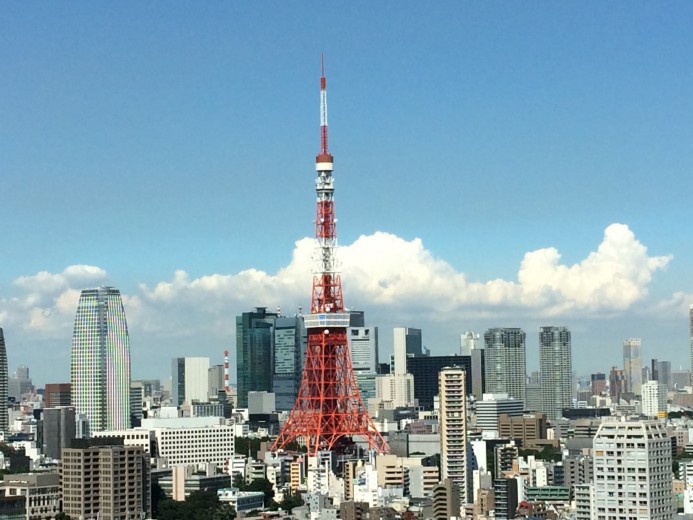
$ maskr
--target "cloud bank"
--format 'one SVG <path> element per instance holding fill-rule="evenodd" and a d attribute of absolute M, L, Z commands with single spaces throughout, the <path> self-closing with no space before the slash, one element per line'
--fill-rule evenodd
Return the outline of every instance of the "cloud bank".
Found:
<path fill-rule="evenodd" d="M 516 280 L 497 279 L 484 282 L 469 281 L 466 275 L 432 254 L 419 239 L 407 240 L 384 231 L 360 237 L 353 243 L 340 248 L 339 256 L 346 285 L 347 302 L 372 312 L 376 308 L 395 317 L 414 315 L 437 321 L 454 320 L 464 317 L 531 315 L 537 317 L 556 317 L 623 312 L 646 298 L 649 284 L 657 271 L 666 268 L 672 256 L 650 256 L 646 248 L 625 224 L 613 224 L 606 228 L 601 243 L 580 262 L 572 265 L 562 264 L 560 252 L 551 246 L 526 253 L 518 269 Z M 273 274 L 251 269 L 232 274 L 212 274 L 193 279 L 185 271 L 176 271 L 171 279 L 150 287 L 142 284 L 124 298 L 130 329 L 152 337 L 209 336 L 224 334 L 228 340 L 233 334 L 233 316 L 257 305 L 273 307 L 283 305 L 286 314 L 297 312 L 299 305 L 308 303 L 314 241 L 306 237 L 296 242 L 291 261 Z M 69 338 L 80 289 L 110 282 L 117 286 L 100 266 L 74 265 L 57 274 L 44 272 L 18 278 L 13 283 L 17 296 L 0 300 L 0 326 L 19 328 L 23 333 L 43 338 Z M 669 308 L 680 305 L 687 295 L 674 295 L 671 301 L 658 304 Z"/>

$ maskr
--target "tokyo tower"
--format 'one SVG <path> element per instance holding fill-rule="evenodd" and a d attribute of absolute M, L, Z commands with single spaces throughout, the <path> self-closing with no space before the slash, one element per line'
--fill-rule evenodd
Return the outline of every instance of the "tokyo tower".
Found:
<path fill-rule="evenodd" d="M 308 337 L 303 375 L 296 402 L 273 447 L 274 452 L 297 440 L 306 446 L 308 455 L 315 455 L 317 451 L 339 449 L 356 437 L 366 441 L 369 448 L 384 452 L 389 450 L 387 443 L 377 430 L 360 396 L 352 366 L 347 337 L 350 315 L 344 308 L 341 280 L 337 270 L 336 250 L 337 240 L 334 200 L 333 157 L 328 150 L 328 136 L 326 82 L 323 60 L 320 84 L 320 150 L 316 158 L 317 177 L 316 182 L 317 207 L 315 225 L 317 267 L 313 279 L 311 313 L 304 316 Z"/>

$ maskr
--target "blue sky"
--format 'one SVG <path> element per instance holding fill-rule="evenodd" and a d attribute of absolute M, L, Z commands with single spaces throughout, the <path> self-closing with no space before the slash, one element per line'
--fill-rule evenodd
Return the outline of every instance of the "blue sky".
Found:
<path fill-rule="evenodd" d="M 294 309 L 309 302 L 310 266 L 300 260 L 312 230 L 314 208 L 313 159 L 318 147 L 318 82 L 320 53 L 326 53 L 331 150 L 334 154 L 340 241 L 345 247 L 344 287 L 347 304 L 364 309 L 370 322 L 380 326 L 384 353 L 390 349 L 392 325 L 420 326 L 433 353 L 455 351 L 462 330 L 517 325 L 527 330 L 530 367 L 535 364 L 538 325 L 566 325 L 573 329 L 574 365 L 580 374 L 621 363 L 621 340 L 642 336 L 644 355 L 688 364 L 687 307 L 693 300 L 693 241 L 686 225 L 690 217 L 693 126 L 692 7 L 686 2 L 575 3 L 443 2 L 430 5 L 413 2 L 328 4 L 272 2 L 256 3 L 95 3 L 7 3 L 0 21 L 0 227 L 3 260 L 0 264 L 0 326 L 5 329 L 10 367 L 27 363 L 38 382 L 69 378 L 69 344 L 78 290 L 105 282 L 123 290 L 130 326 L 135 377 L 167 376 L 160 359 L 182 355 L 209 355 L 217 363 L 224 348 L 234 347 L 233 316 L 256 305 Z M 519 275 L 527 253 L 549 249 L 562 256 L 532 255 L 531 283 Z"/>

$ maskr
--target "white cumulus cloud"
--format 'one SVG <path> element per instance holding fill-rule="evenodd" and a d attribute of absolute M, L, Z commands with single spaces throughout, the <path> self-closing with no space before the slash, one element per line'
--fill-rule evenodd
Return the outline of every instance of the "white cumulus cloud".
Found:
<path fill-rule="evenodd" d="M 483 282 L 470 282 L 464 274 L 430 252 L 419 238 L 409 240 L 384 232 L 359 237 L 354 243 L 341 247 L 338 253 L 342 266 L 347 304 L 396 319 L 414 315 L 439 321 L 467 317 L 515 315 L 554 316 L 623 311 L 646 298 L 648 287 L 655 272 L 668 266 L 671 256 L 652 256 L 626 225 L 613 223 L 605 231 L 600 244 L 581 261 L 572 265 L 562 264 L 560 252 L 551 247 L 525 253 L 515 280 L 496 279 Z M 314 242 L 307 238 L 296 241 L 290 263 L 273 274 L 250 268 L 234 274 L 213 274 L 192 278 L 184 271 L 176 271 L 171 279 L 149 286 L 142 284 L 132 293 L 123 295 L 130 328 L 152 337 L 223 337 L 226 344 L 234 333 L 234 316 L 257 305 L 267 306 L 272 310 L 281 304 L 286 314 L 296 313 L 300 304 L 308 311 Z M 6 322 L 17 324 L 28 333 L 68 337 L 81 289 L 103 284 L 108 274 L 98 266 L 74 265 L 57 274 L 42 272 L 14 280 L 17 295 L 0 301 L 0 317 Z"/>

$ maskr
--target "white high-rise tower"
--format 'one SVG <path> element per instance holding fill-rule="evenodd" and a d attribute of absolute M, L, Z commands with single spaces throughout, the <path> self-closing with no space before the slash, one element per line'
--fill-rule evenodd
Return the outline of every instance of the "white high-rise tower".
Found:
<path fill-rule="evenodd" d="M 128 332 L 124 308 L 119 290 L 112 287 L 103 287 L 83 290 L 81 294 L 77 309 L 72 340 L 71 371 L 71 382 L 72 402 L 77 414 L 84 414 L 88 418 L 90 431 L 117 430 L 130 428 L 130 394 L 131 368 Z"/>
<path fill-rule="evenodd" d="M 465 369 L 456 367 L 452 368 L 446 367 L 439 372 L 439 382 L 441 458 L 441 480 L 448 479 L 460 487 L 460 504 L 466 504 L 468 496 L 467 437 L 466 433 L 467 425 L 465 378 Z"/>
<path fill-rule="evenodd" d="M 8 374 L 8 364 L 3 329 L 0 327 L 0 404 L 3 404 L 0 407 L 0 431 L 5 432 L 9 429 L 9 417 L 7 405 L 8 397 L 8 385 L 9 381 Z"/>

